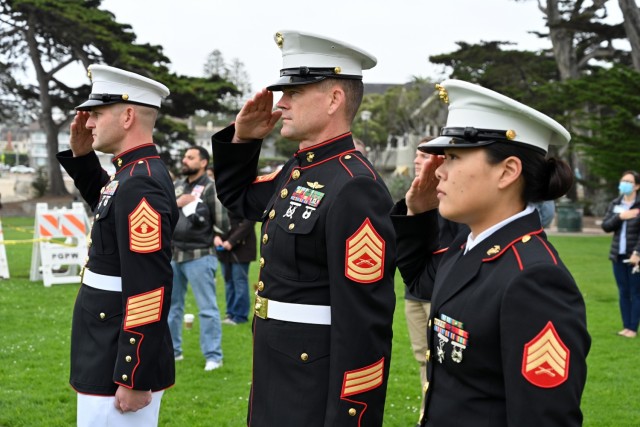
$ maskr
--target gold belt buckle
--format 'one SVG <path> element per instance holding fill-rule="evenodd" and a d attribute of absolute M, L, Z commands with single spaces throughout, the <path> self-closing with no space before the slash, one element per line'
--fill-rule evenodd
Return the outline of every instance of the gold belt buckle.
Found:
<path fill-rule="evenodd" d="M 263 298 L 259 296 L 256 296 L 255 304 L 254 307 L 255 311 L 255 315 L 263 319 L 267 319 L 268 309 L 268 300 L 267 298 Z"/>

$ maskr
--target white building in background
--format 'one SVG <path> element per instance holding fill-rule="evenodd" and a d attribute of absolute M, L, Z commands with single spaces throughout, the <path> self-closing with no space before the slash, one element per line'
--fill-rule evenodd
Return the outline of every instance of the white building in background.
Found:
<path fill-rule="evenodd" d="M 40 128 L 35 128 L 29 134 L 27 146 L 30 162 L 29 166 L 36 168 L 43 168 L 47 169 L 49 165 L 48 160 L 48 154 L 46 144 L 46 135 Z M 111 162 L 113 156 L 109 154 L 105 154 L 100 152 L 96 152 L 103 168 L 110 174 L 115 172 L 115 168 Z M 58 152 L 68 150 L 70 149 L 69 140 L 71 135 L 67 132 L 62 132 L 58 134 Z"/>

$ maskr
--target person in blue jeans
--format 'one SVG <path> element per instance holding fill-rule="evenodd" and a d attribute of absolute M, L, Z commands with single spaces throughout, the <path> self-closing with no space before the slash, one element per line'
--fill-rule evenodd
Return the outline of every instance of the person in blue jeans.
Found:
<path fill-rule="evenodd" d="M 619 300 L 623 329 L 619 331 L 618 335 L 628 338 L 636 338 L 640 321 L 640 274 L 637 267 L 640 263 L 640 174 L 635 171 L 629 170 L 622 173 L 618 187 L 619 196 L 610 202 L 602 222 L 602 227 L 605 232 L 613 232 L 609 258 L 612 262 L 613 272 L 619 291 Z"/>
<path fill-rule="evenodd" d="M 228 212 L 230 228 L 227 232 L 214 238 L 214 242 L 218 250 L 218 256 L 222 266 L 225 283 L 226 317 L 222 323 L 232 325 L 248 322 L 248 318 L 250 302 L 249 291 L 249 270 L 250 262 L 255 260 L 257 251 L 256 247 L 255 222 L 247 220 L 235 214 Z"/>
<path fill-rule="evenodd" d="M 182 162 L 183 166 L 181 172 L 185 176 L 174 183 L 177 202 L 180 214 L 172 240 L 173 256 L 171 264 L 173 269 L 173 290 L 171 296 L 171 307 L 168 318 L 176 361 L 183 360 L 182 339 L 182 325 L 187 287 L 190 282 L 198 308 L 201 349 L 206 361 L 205 372 L 220 368 L 224 360 L 221 346 L 222 334 L 220 316 L 216 298 L 215 279 L 218 263 L 213 245 L 216 222 L 216 196 L 214 183 L 205 173 L 209 160 L 209 153 L 201 146 L 192 146 L 186 151 Z"/>

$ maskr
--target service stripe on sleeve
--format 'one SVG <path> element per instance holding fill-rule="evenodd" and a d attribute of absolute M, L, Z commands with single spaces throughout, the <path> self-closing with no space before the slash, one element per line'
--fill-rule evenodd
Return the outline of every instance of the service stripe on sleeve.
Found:
<path fill-rule="evenodd" d="M 377 388 L 383 383 L 384 371 L 384 357 L 377 362 L 369 366 L 359 369 L 345 372 L 344 377 L 341 395 L 341 397 L 346 397 L 358 394 Z"/>
<path fill-rule="evenodd" d="M 164 287 L 146 293 L 134 296 L 128 298 L 127 302 L 125 322 L 125 329 L 159 321 L 161 317 L 163 299 L 164 295 Z"/>

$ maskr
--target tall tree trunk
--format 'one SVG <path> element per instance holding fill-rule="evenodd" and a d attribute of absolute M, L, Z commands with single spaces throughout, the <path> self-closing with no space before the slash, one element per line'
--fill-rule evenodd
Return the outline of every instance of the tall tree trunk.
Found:
<path fill-rule="evenodd" d="M 29 23 L 27 31 L 26 38 L 29 48 L 29 53 L 34 67 L 39 88 L 39 95 L 41 106 L 39 117 L 39 123 L 46 135 L 48 172 L 49 180 L 49 188 L 48 193 L 52 195 L 67 195 L 68 193 L 65 186 L 60 168 L 55 156 L 58 150 L 58 134 L 60 127 L 53 119 L 53 103 L 49 95 L 48 84 L 50 78 L 41 64 L 35 32 L 35 21 L 29 16 Z"/>
<path fill-rule="evenodd" d="M 563 81 L 578 77 L 578 64 L 576 52 L 573 45 L 574 37 L 573 32 L 562 25 L 563 20 L 561 12 L 559 9 L 559 0 L 548 0 L 544 6 L 540 0 L 538 0 L 539 9 L 544 13 L 547 19 L 547 25 L 549 29 L 549 34 L 555 59 L 557 64 L 561 79 Z"/>
<path fill-rule="evenodd" d="M 631 54 L 633 65 L 636 71 L 640 71 L 640 9 L 636 4 L 636 0 L 618 0 L 619 6 L 623 15 L 623 25 L 631 46 Z"/>
<path fill-rule="evenodd" d="M 559 6 L 559 0 L 547 0 L 546 5 L 543 5 L 542 1 L 538 0 L 538 4 L 539 8 L 547 18 L 547 25 L 549 29 L 549 37 L 552 44 L 552 48 L 560 76 L 560 80 L 564 81 L 576 78 L 579 76 L 577 54 L 574 46 L 574 33 L 562 25 L 563 19 Z M 566 159 L 572 170 L 581 162 L 576 154 L 572 142 L 563 150 L 563 157 Z M 577 187 L 575 183 L 568 192 L 567 197 L 574 201 L 578 199 Z"/>

